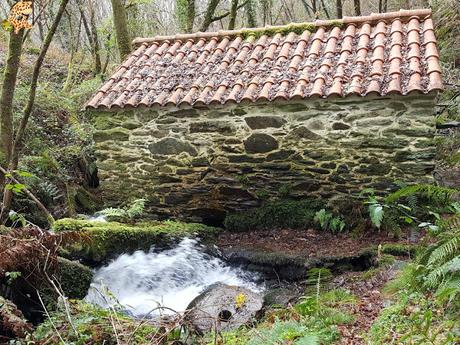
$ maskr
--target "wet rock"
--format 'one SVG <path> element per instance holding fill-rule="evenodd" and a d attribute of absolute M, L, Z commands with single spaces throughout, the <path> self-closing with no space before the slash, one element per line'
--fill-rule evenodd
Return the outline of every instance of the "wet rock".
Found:
<path fill-rule="evenodd" d="M 152 154 L 170 155 L 174 155 L 186 152 L 193 156 L 197 156 L 197 150 L 189 143 L 173 138 L 166 138 L 152 144 L 148 146 Z"/>
<path fill-rule="evenodd" d="M 245 120 L 248 126 L 252 129 L 278 128 L 282 127 L 286 122 L 287 121 L 282 118 L 277 116 L 249 116 L 251 117 L 246 117 Z"/>
<path fill-rule="evenodd" d="M 264 296 L 264 306 L 287 306 L 298 298 L 298 294 L 294 291 L 284 288 L 277 288 L 268 291 Z"/>
<path fill-rule="evenodd" d="M 267 134 L 259 133 L 254 133 L 245 140 L 244 145 L 247 152 L 252 153 L 263 153 L 272 151 L 278 149 L 279 144 L 277 140 L 271 136 Z"/>
<path fill-rule="evenodd" d="M 222 331 L 234 329 L 249 323 L 255 318 L 260 316 L 263 305 L 263 300 L 262 296 L 250 290 L 241 287 L 225 285 L 220 283 L 212 285 L 192 301 L 187 308 L 187 318 L 193 326 L 196 332 L 202 334 L 213 330 Z M 241 299 L 244 303 L 237 303 Z"/>

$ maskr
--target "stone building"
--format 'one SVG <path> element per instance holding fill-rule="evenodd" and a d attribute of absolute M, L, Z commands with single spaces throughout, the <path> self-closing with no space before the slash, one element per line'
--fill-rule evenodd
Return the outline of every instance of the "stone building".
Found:
<path fill-rule="evenodd" d="M 435 97 L 442 86 L 439 58 L 430 10 L 402 10 L 397 12 L 281 26 L 134 39 L 135 50 L 86 105 L 94 121 L 99 173 L 102 191 L 108 199 L 119 201 L 142 197 L 149 198 L 149 208 L 153 213 L 209 221 L 222 219 L 227 211 L 254 207 L 268 197 L 287 196 L 298 198 L 316 196 L 326 198 L 342 194 L 349 195 L 369 187 L 382 191 L 393 189 L 395 181 L 426 182 L 432 179 L 434 148 L 433 142 L 434 122 L 433 110 Z"/>

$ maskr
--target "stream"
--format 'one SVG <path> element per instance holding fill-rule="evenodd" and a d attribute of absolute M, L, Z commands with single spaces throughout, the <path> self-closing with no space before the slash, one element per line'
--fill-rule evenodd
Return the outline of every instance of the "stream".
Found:
<path fill-rule="evenodd" d="M 232 267 L 220 259 L 205 253 L 204 248 L 197 240 L 185 238 L 174 248 L 159 252 L 153 248 L 147 253 L 139 251 L 129 255 L 124 253 L 106 266 L 100 268 L 96 271 L 93 281 L 86 297 L 86 301 L 105 308 L 112 307 L 136 317 L 151 317 L 185 311 L 189 303 L 209 286 L 218 283 L 244 287 L 256 292 L 262 292 L 264 288 L 259 275 L 253 272 L 248 272 L 236 267 Z"/>

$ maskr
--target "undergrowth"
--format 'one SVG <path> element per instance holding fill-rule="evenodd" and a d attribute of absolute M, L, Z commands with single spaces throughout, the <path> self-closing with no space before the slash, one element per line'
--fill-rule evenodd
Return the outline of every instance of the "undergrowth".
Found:
<path fill-rule="evenodd" d="M 307 228 L 313 225 L 316 211 L 319 207 L 318 201 L 306 200 L 299 201 L 291 200 L 277 200 L 275 201 L 268 201 L 258 208 L 242 212 L 228 215 L 224 221 L 224 225 L 227 230 L 237 232 L 268 229 L 279 228 Z"/>

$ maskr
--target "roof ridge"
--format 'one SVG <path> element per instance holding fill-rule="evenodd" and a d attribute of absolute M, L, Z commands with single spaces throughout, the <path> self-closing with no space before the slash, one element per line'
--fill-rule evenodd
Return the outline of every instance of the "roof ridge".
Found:
<path fill-rule="evenodd" d="M 222 30 L 214 32 L 200 32 L 185 34 L 166 35 L 164 36 L 159 35 L 149 38 L 136 37 L 133 41 L 133 45 L 137 46 L 146 43 L 181 40 L 195 40 L 203 38 L 221 37 L 228 36 L 236 36 L 246 34 L 250 32 L 258 33 L 268 30 L 275 30 L 292 29 L 312 26 L 317 27 L 334 26 L 346 24 L 350 24 L 371 23 L 376 21 L 396 19 L 396 18 L 417 17 L 429 17 L 432 13 L 432 9 L 421 9 L 409 10 L 401 9 L 398 11 L 383 13 L 372 13 L 367 16 L 345 16 L 341 19 L 323 20 L 318 20 L 311 22 L 290 23 L 285 25 L 259 27 L 253 28 L 244 28 L 236 30 Z"/>

